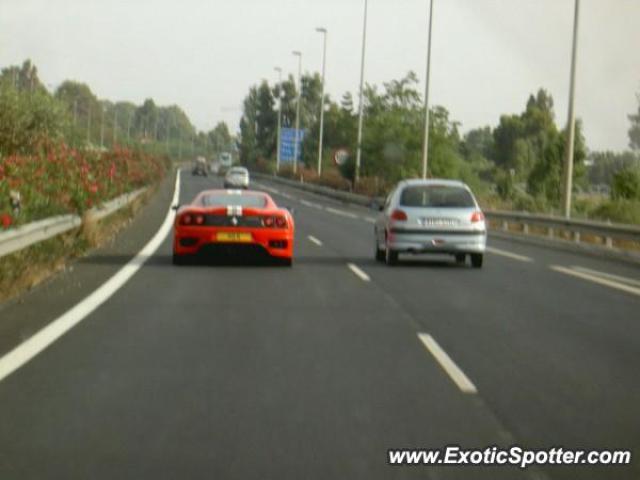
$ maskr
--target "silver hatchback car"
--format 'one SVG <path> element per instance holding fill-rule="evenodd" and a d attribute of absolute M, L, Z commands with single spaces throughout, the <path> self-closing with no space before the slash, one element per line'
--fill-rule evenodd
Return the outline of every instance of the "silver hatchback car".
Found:
<path fill-rule="evenodd" d="M 484 216 L 476 200 L 468 186 L 461 181 L 431 179 L 414 179 L 400 182 L 388 196 L 374 227 L 375 245 L 375 256 L 377 260 L 384 261 L 390 265 L 397 264 L 400 253 L 417 254 L 433 253 L 454 255 L 457 263 L 464 263 L 469 254 L 473 268 L 481 268 L 486 245 L 487 234 Z"/>
<path fill-rule="evenodd" d="M 233 167 L 228 170 L 224 178 L 224 188 L 240 188 L 247 189 L 249 186 L 249 174 L 248 170 L 244 167 L 236 166 L 238 167 Z"/>

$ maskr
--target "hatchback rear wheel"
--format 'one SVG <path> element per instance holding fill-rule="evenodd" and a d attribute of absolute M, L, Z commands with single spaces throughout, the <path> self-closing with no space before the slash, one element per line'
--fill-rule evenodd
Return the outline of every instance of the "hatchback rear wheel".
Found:
<path fill-rule="evenodd" d="M 397 264 L 399 260 L 399 255 L 398 251 L 394 250 L 393 250 L 387 246 L 387 247 L 385 251 L 385 261 L 387 265 L 392 266 L 397 265 Z"/>
<path fill-rule="evenodd" d="M 481 268 L 483 264 L 483 254 L 471 254 L 471 262 L 473 267 L 476 268 Z"/>
<path fill-rule="evenodd" d="M 374 230 L 374 247 L 375 257 L 376 261 L 380 261 L 381 262 L 385 261 L 385 253 L 384 249 L 380 249 L 380 247 L 377 232 L 378 231 Z"/>

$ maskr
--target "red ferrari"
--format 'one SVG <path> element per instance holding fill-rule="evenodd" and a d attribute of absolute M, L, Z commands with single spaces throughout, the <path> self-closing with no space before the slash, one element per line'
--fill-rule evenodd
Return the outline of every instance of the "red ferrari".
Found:
<path fill-rule="evenodd" d="M 279 208 L 268 194 L 256 191 L 236 190 L 208 190 L 200 193 L 190 204 L 179 207 L 177 211 L 174 226 L 173 263 L 179 265 L 188 263 L 199 255 L 237 253 L 266 254 L 287 266 L 292 266 L 294 235 L 295 226 L 292 215 L 287 209 Z"/>

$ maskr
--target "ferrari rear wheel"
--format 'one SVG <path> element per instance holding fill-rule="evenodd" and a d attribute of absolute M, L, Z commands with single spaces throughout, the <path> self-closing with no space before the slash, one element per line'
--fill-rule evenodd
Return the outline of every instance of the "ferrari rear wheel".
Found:
<path fill-rule="evenodd" d="M 293 264 L 293 258 L 291 257 L 288 258 L 284 257 L 286 258 L 281 258 L 277 259 L 277 263 L 282 266 L 289 267 L 291 267 Z"/>
<path fill-rule="evenodd" d="M 172 264 L 180 266 L 188 264 L 188 260 L 187 256 L 174 253 L 173 252 L 172 259 Z"/>

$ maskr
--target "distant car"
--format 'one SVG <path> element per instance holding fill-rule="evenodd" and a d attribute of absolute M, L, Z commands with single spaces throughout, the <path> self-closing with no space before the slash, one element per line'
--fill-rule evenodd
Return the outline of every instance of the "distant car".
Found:
<path fill-rule="evenodd" d="M 263 192 L 235 190 L 209 190 L 201 192 L 190 204 L 178 208 L 174 225 L 173 264 L 181 265 L 197 259 L 199 255 L 243 252 L 260 255 L 267 255 L 285 265 L 292 266 L 295 228 L 293 217 L 287 209 L 278 207 L 270 196 Z"/>
<path fill-rule="evenodd" d="M 193 175 L 199 175 L 208 176 L 206 159 L 203 157 L 197 157 L 194 163 L 194 166 L 192 172 Z"/>
<path fill-rule="evenodd" d="M 249 186 L 249 173 L 247 169 L 243 167 L 231 167 L 226 173 L 224 179 L 224 188 L 240 188 L 247 189 Z"/>
<path fill-rule="evenodd" d="M 400 254 L 418 254 L 433 253 L 454 255 L 457 263 L 464 263 L 469 254 L 473 268 L 482 268 L 487 236 L 484 215 L 469 187 L 460 181 L 432 179 L 424 180 L 402 180 L 388 196 L 374 227 L 375 258 L 390 265 L 397 264 Z"/>

